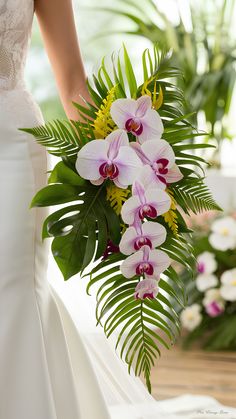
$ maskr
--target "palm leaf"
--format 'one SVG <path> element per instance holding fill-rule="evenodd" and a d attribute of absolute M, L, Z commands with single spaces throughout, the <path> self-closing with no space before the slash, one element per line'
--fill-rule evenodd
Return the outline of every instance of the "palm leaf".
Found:
<path fill-rule="evenodd" d="M 58 157 L 74 157 L 78 152 L 80 148 L 81 144 L 81 140 L 73 126 L 67 122 L 62 122 L 58 120 L 47 124 L 33 128 L 26 128 L 21 130 L 33 135 L 39 144 L 45 146 L 50 154 L 54 155 Z"/>
<path fill-rule="evenodd" d="M 205 211 L 212 210 L 216 210 L 218 211 L 222 209 L 217 205 L 212 196 L 208 188 L 202 180 L 197 180 L 193 182 L 195 183 L 191 183 L 181 186 L 176 186 L 173 190 L 174 196 L 179 206 L 183 209 L 186 214 L 190 214 L 191 211 L 196 214 Z"/>
<path fill-rule="evenodd" d="M 108 259 L 100 264 L 92 270 L 87 290 L 89 293 L 91 288 L 94 284 L 98 284 L 96 317 L 99 324 L 104 321 L 104 330 L 107 337 L 111 336 L 118 328 L 119 332 L 116 345 L 119 350 L 121 356 L 127 364 L 129 369 L 134 366 L 135 375 L 143 375 L 146 380 L 147 387 L 151 392 L 150 375 L 151 368 L 154 364 L 156 357 L 160 355 L 161 347 L 169 348 L 172 344 L 179 331 L 179 323 L 177 314 L 174 311 L 171 302 L 174 299 L 183 306 L 183 294 L 180 288 L 178 277 L 173 268 L 170 268 L 166 273 L 177 287 L 175 287 L 164 278 L 160 282 L 160 292 L 155 300 L 138 301 L 133 298 L 134 291 L 139 279 L 135 277 L 130 280 L 123 277 L 120 271 L 120 264 L 122 261 L 122 255 L 113 255 Z"/>

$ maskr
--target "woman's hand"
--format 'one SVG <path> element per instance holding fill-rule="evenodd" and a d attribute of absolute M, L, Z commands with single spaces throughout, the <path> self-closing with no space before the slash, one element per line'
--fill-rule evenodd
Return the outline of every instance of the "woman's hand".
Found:
<path fill-rule="evenodd" d="M 39 22 L 45 45 L 54 72 L 63 106 L 69 119 L 78 119 L 78 113 L 72 104 L 73 101 L 83 104 L 80 95 L 84 97 L 86 100 L 91 101 L 88 92 L 86 84 L 86 77 L 77 36 L 75 25 L 71 0 L 35 0 L 35 10 Z"/>

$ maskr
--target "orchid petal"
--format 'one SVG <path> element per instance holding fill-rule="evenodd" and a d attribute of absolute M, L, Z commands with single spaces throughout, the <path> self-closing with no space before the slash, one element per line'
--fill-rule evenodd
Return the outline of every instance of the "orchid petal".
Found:
<path fill-rule="evenodd" d="M 122 264 L 121 265 L 120 269 L 124 277 L 129 278 L 131 278 L 136 275 L 136 268 L 143 260 L 143 252 L 142 250 L 133 254 L 124 260 Z"/>
<path fill-rule="evenodd" d="M 153 109 L 148 109 L 144 117 L 140 119 L 141 122 L 143 126 L 143 130 L 141 134 L 139 135 L 138 140 L 141 144 L 148 140 L 150 140 L 156 138 L 156 141 L 160 139 L 164 130 L 163 124 L 161 119 L 158 113 Z"/>
<path fill-rule="evenodd" d="M 132 196 L 124 203 L 121 210 L 121 214 L 122 218 L 125 223 L 130 225 L 130 224 L 134 223 L 135 217 L 135 215 L 137 211 L 140 206 L 140 202 L 138 197 L 136 196 Z"/>
<path fill-rule="evenodd" d="M 144 185 L 144 188 L 152 187 L 153 188 L 157 187 L 160 189 L 166 189 L 166 184 L 159 179 L 156 175 L 154 171 L 151 167 L 150 165 L 145 165 L 141 170 L 139 175 L 137 179 L 139 181 Z"/>
<path fill-rule="evenodd" d="M 235 237 L 231 236 L 232 235 L 227 236 L 217 233 L 211 233 L 209 237 L 209 241 L 212 247 L 218 250 L 225 251 L 229 249 L 234 249 L 236 246 L 236 241 Z"/>
<path fill-rule="evenodd" d="M 137 106 L 136 110 L 135 115 L 137 118 L 141 118 L 145 116 L 145 115 L 149 108 L 150 110 L 152 106 L 152 102 L 150 96 L 146 95 L 139 97 L 136 101 L 136 106 Z"/>
<path fill-rule="evenodd" d="M 208 289 L 217 286 L 218 282 L 218 281 L 217 277 L 213 274 L 209 274 L 205 275 L 206 274 L 201 274 L 197 276 L 196 281 L 196 288 L 201 292 L 203 292 Z"/>
<path fill-rule="evenodd" d="M 198 255 L 197 260 L 197 269 L 200 274 L 211 274 L 216 271 L 217 267 L 217 263 L 215 257 L 215 256 L 213 253 L 206 251 Z"/>
<path fill-rule="evenodd" d="M 113 180 L 114 184 L 119 188 L 123 189 L 127 189 L 128 185 L 125 185 L 119 182 L 118 177 L 114 179 Z"/>
<path fill-rule="evenodd" d="M 157 295 L 159 290 L 157 281 L 154 279 L 144 279 L 138 283 L 135 289 L 135 293 L 134 295 L 136 299 L 141 299 L 150 298 L 154 299 Z"/>
<path fill-rule="evenodd" d="M 103 177 L 98 178 L 100 179 L 94 180 L 89 181 L 94 185 L 98 186 L 102 184 L 105 180 Z"/>
<path fill-rule="evenodd" d="M 132 142 L 130 143 L 130 147 L 132 147 L 133 151 L 134 149 L 136 153 L 140 159 L 144 164 L 150 164 L 151 162 L 144 153 L 142 149 L 140 144 L 137 142 Z"/>
<path fill-rule="evenodd" d="M 224 272 L 221 276 L 221 280 L 222 284 L 231 284 L 236 281 L 236 268 L 234 268 L 229 270 L 228 270 Z"/>
<path fill-rule="evenodd" d="M 108 156 L 110 160 L 114 160 L 117 156 L 119 152 L 120 148 L 120 147 L 129 145 L 129 141 L 127 133 L 123 130 L 121 129 L 117 129 L 111 133 L 106 137 L 106 141 L 108 141 L 109 145 Z"/>
<path fill-rule="evenodd" d="M 133 253 L 134 253 L 135 249 L 134 248 L 134 243 L 137 236 L 137 233 L 134 227 L 131 226 L 126 230 L 121 239 L 119 246 L 121 253 L 126 254 L 124 255 L 129 255 Z"/>
<path fill-rule="evenodd" d="M 180 170 L 176 164 L 174 164 L 168 171 L 167 175 L 165 175 L 165 176 L 167 183 L 172 183 L 180 181 L 183 177 L 183 175 Z"/>
<path fill-rule="evenodd" d="M 227 301 L 236 301 L 236 289 L 235 285 L 233 288 L 231 285 L 223 285 L 220 289 L 221 296 Z"/>
<path fill-rule="evenodd" d="M 145 203 L 145 189 L 143 185 L 143 184 L 138 181 L 135 181 L 132 188 L 132 193 L 134 196 L 137 195 L 140 201 L 140 203 Z"/>
<path fill-rule="evenodd" d="M 135 115 L 136 109 L 137 108 L 136 101 L 133 99 L 117 99 L 112 103 L 110 111 L 111 117 L 118 127 L 124 129 L 126 123 L 128 119 L 133 117 Z"/>
<path fill-rule="evenodd" d="M 149 264 L 150 262 L 154 269 L 153 275 L 151 276 L 157 277 L 163 272 L 170 266 L 171 261 L 169 257 L 166 252 L 159 250 L 151 250 L 149 253 Z"/>
<path fill-rule="evenodd" d="M 99 168 L 103 163 L 107 161 L 108 157 L 107 156 L 109 145 L 106 140 L 94 140 L 84 145 L 78 153 L 77 158 L 76 165 L 76 169 L 81 177 L 85 179 L 91 180 L 95 180 L 100 179 L 101 175 L 100 176 Z"/>
<path fill-rule="evenodd" d="M 167 233 L 166 234 L 166 229 L 161 224 L 154 222 L 150 221 L 146 221 L 142 226 L 142 228 L 143 236 L 144 236 L 150 239 L 154 248 L 161 245 L 161 244 L 165 242 Z"/>
<path fill-rule="evenodd" d="M 236 220 L 229 216 L 227 216 L 216 220 L 212 223 L 211 230 L 216 233 L 222 234 L 222 230 L 227 230 L 231 233 L 229 234 L 232 235 L 236 236 Z"/>
<path fill-rule="evenodd" d="M 147 141 L 142 144 L 141 148 L 144 154 L 152 163 L 157 161 L 158 160 L 163 158 L 167 159 L 169 163 L 168 162 L 167 168 L 172 167 L 175 161 L 175 156 L 174 152 L 172 148 L 167 141 L 166 141 L 162 139 L 160 140 L 151 140 Z"/>
<path fill-rule="evenodd" d="M 166 192 L 156 188 L 148 188 L 145 194 L 147 203 L 151 205 L 156 209 L 157 213 L 157 215 L 159 215 L 163 214 L 169 210 L 171 205 L 171 200 L 169 196 Z"/>
<path fill-rule="evenodd" d="M 116 165 L 119 169 L 118 180 L 121 184 L 128 185 L 132 184 L 137 177 L 139 172 L 142 167 L 142 163 L 141 161 L 135 152 L 132 148 L 126 146 L 122 146 L 119 151 L 117 157 L 113 160 Z"/>

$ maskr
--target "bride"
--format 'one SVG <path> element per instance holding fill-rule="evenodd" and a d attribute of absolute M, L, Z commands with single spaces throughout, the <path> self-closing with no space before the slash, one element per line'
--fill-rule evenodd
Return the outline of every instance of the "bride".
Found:
<path fill-rule="evenodd" d="M 155 402 L 138 379 L 129 376 L 102 334 L 96 335 L 92 333 L 86 337 L 77 330 L 58 294 L 46 279 L 47 261 L 49 251 L 46 243 L 42 243 L 41 236 L 42 221 L 46 215 L 44 209 L 29 209 L 30 202 L 34 194 L 46 184 L 46 175 L 47 169 L 45 149 L 41 147 L 29 136 L 18 129 L 43 124 L 42 116 L 30 93 L 26 90 L 23 74 L 34 12 L 38 17 L 47 52 L 51 61 L 63 105 L 68 118 L 77 119 L 77 113 L 70 102 L 75 101 L 80 102 L 80 94 L 89 100 L 86 84 L 86 78 L 81 57 L 74 24 L 71 0 L 0 0 L 0 192 L 1 196 L 0 221 L 0 419 L 121 419 L 149 419 L 182 417 L 187 413 L 182 410 L 183 405 L 187 406 L 188 399 L 179 399 L 179 415 L 172 416 L 160 408 L 160 403 Z M 167 410 L 173 410 L 173 404 L 169 402 Z"/>
<path fill-rule="evenodd" d="M 42 244 L 41 235 L 42 221 L 46 214 L 43 209 L 29 210 L 29 204 L 35 192 L 45 185 L 47 168 L 45 150 L 34 142 L 33 138 L 17 129 L 21 127 L 35 126 L 43 123 L 41 112 L 26 89 L 23 74 L 34 12 L 37 14 L 46 48 L 53 67 L 63 105 L 68 118 L 74 119 L 78 116 L 71 103 L 73 100 L 79 102 L 81 95 L 89 99 L 86 87 L 86 79 L 77 39 L 70 0 L 0 0 L 0 180 L 1 203 L 0 218 L 0 319 L 0 419 L 108 419 L 116 416 L 107 405 L 117 396 L 108 383 L 103 386 L 107 388 L 106 397 L 101 390 L 102 384 L 97 377 L 84 344 L 62 303 L 47 281 L 46 275 L 48 252 L 47 244 Z M 124 389 L 119 394 L 122 401 Z M 125 394 L 125 399 L 129 402 L 129 396 Z"/>

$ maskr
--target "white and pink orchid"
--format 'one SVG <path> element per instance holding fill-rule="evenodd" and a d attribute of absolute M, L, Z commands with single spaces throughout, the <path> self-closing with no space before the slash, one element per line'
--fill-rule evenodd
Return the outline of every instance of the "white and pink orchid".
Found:
<path fill-rule="evenodd" d="M 193 305 L 187 307 L 181 312 L 180 317 L 181 323 L 183 327 L 187 330 L 192 331 L 200 324 L 202 320 L 201 307 L 199 304 L 191 304 Z"/>
<path fill-rule="evenodd" d="M 90 180 L 92 184 L 99 185 L 103 183 L 105 179 L 111 179 L 119 188 L 125 188 L 133 183 L 142 167 L 142 163 L 133 149 L 129 145 L 129 141 L 126 131 L 117 129 L 110 134 L 103 140 L 94 140 L 86 144 L 79 152 L 77 156 L 76 168 L 80 176 L 85 179 Z"/>
<path fill-rule="evenodd" d="M 131 278 L 136 275 L 145 275 L 145 277 L 154 277 L 158 279 L 160 274 L 166 270 L 169 266 L 171 262 L 169 256 L 164 252 L 160 250 L 150 250 L 149 246 L 145 245 L 138 251 L 130 256 L 126 259 L 124 261 L 121 266 L 121 271 L 123 275 L 127 278 Z"/>
<path fill-rule="evenodd" d="M 227 216 L 216 220 L 212 223 L 211 230 L 212 232 L 209 237 L 209 241 L 212 247 L 215 249 L 223 251 L 236 248 L 236 220 L 229 216 Z"/>
<path fill-rule="evenodd" d="M 124 203 L 122 207 L 121 215 L 124 222 L 130 225 L 134 223 L 137 218 L 141 220 L 147 217 L 154 219 L 158 216 L 168 211 L 171 205 L 171 200 L 169 196 L 166 192 L 162 190 L 157 188 L 149 187 L 145 190 L 144 186 L 139 182 L 135 180 L 132 190 L 133 196 Z"/>
<path fill-rule="evenodd" d="M 154 140 L 147 141 L 141 145 L 137 143 L 131 143 L 132 148 L 134 149 L 142 162 L 143 162 L 144 166 L 141 172 L 140 177 L 145 184 L 152 186 L 156 186 L 164 190 L 168 184 L 176 182 L 182 179 L 183 176 L 178 167 L 175 163 L 175 155 L 173 150 L 166 140 L 162 139 L 158 141 Z"/>
<path fill-rule="evenodd" d="M 224 312 L 225 308 L 225 302 L 220 293 L 220 289 L 218 288 L 211 288 L 213 289 L 208 289 L 205 294 L 203 301 L 203 305 L 205 308 L 206 313 L 211 317 L 216 317 L 220 315 Z"/>
<path fill-rule="evenodd" d="M 199 274 L 205 274 L 203 275 L 211 274 L 216 271 L 217 267 L 217 263 L 215 257 L 215 256 L 213 253 L 206 251 L 202 253 L 197 257 L 197 270 Z"/>
<path fill-rule="evenodd" d="M 137 137 L 139 142 L 142 143 L 146 141 L 154 138 L 157 140 L 161 138 L 164 129 L 162 121 L 159 115 L 156 110 L 152 109 L 152 103 L 151 99 L 148 95 L 144 95 L 136 100 L 132 99 L 118 99 L 114 101 L 111 107 L 110 113 L 113 120 L 119 128 L 124 129 Z"/>
<path fill-rule="evenodd" d="M 224 309 L 218 302 L 214 301 L 210 303 L 205 307 L 205 309 L 207 314 L 211 317 L 217 317 L 223 313 L 224 311 Z"/>
<path fill-rule="evenodd" d="M 221 276 L 221 282 L 222 284 L 220 288 L 220 293 L 223 299 L 227 301 L 236 301 L 236 268 L 234 268 L 224 272 Z"/>
<path fill-rule="evenodd" d="M 196 287 L 200 292 L 204 292 L 208 289 L 217 286 L 218 282 L 217 276 L 213 274 L 198 274 L 196 278 Z"/>
<path fill-rule="evenodd" d="M 120 250 L 124 255 L 129 255 L 141 249 L 145 245 L 149 246 L 151 250 L 160 245 L 166 240 L 166 230 L 161 224 L 154 222 L 148 221 L 144 223 L 138 222 L 134 223 L 134 225 L 127 228 L 121 239 L 120 246 Z"/>
<path fill-rule="evenodd" d="M 134 295 L 135 299 L 138 299 L 143 300 L 147 298 L 151 299 L 155 299 L 159 291 L 158 285 L 158 281 L 154 279 L 143 279 L 145 280 L 141 280 L 137 285 L 135 289 L 135 293 Z"/>

